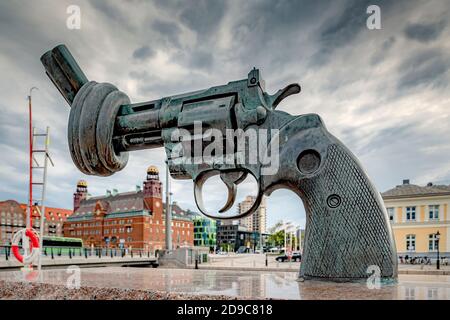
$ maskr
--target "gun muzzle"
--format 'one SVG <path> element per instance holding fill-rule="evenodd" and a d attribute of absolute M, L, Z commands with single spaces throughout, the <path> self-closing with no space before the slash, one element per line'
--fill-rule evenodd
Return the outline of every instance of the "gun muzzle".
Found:
<path fill-rule="evenodd" d="M 71 105 L 77 93 L 84 84 L 89 81 L 65 45 L 58 45 L 41 56 L 41 61 L 44 66 L 46 73 L 53 83 L 58 89 L 67 102 Z"/>

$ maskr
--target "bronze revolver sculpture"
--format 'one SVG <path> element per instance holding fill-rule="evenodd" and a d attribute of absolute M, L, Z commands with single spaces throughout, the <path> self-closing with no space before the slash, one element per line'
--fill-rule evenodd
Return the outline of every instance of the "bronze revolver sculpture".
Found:
<path fill-rule="evenodd" d="M 264 194 L 268 195 L 277 188 L 287 188 L 297 193 L 303 201 L 306 212 L 306 230 L 300 276 L 306 279 L 350 280 L 367 278 L 369 269 L 378 268 L 380 278 L 397 278 L 397 256 L 389 220 L 380 195 L 353 154 L 336 138 L 328 132 L 320 117 L 316 114 L 292 115 L 275 109 L 284 98 L 300 92 L 299 84 L 291 84 L 272 95 L 266 94 L 259 70 L 251 70 L 247 78 L 203 90 L 140 103 L 131 104 L 129 98 L 112 84 L 89 81 L 65 46 L 61 45 L 40 57 L 48 75 L 60 92 L 71 106 L 68 129 L 68 137 L 71 156 L 78 169 L 88 175 L 108 176 L 124 168 L 128 159 L 128 152 L 140 149 L 165 147 L 169 169 L 173 179 L 193 179 L 195 200 L 200 211 L 207 216 L 218 219 L 237 219 L 253 213 L 257 209 Z M 259 188 L 255 203 L 246 213 L 227 216 L 223 213 L 233 206 L 237 186 L 249 173 L 255 178 Z M 202 188 L 205 181 L 218 174 L 228 189 L 227 204 L 217 213 L 210 213 L 203 207 Z M 209 148 L 207 157 L 198 156 L 198 151 L 203 152 Z M 212 141 L 216 148 L 210 148 Z"/>

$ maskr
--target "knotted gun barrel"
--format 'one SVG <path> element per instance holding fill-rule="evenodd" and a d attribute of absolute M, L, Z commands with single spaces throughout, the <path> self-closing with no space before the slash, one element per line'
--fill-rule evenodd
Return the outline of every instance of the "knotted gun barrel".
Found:
<path fill-rule="evenodd" d="M 127 95 L 119 90 L 112 84 L 89 81 L 65 45 L 60 45 L 42 55 L 41 60 L 49 77 L 71 107 L 68 130 L 69 145 L 72 158 L 77 168 L 85 174 L 107 176 L 123 169 L 128 161 L 128 151 L 163 146 L 159 124 L 159 108 L 161 104 L 157 101 L 132 105 Z"/>

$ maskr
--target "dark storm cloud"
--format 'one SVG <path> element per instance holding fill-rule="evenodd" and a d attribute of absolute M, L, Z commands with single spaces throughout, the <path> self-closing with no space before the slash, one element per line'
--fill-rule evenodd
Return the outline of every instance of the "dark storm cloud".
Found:
<path fill-rule="evenodd" d="M 449 82 L 443 80 L 446 72 L 450 67 L 449 55 L 440 50 L 424 50 L 409 57 L 399 66 L 399 72 L 401 75 L 398 82 L 398 86 L 399 90 L 416 88 L 418 86 L 428 86 L 426 85 L 439 86 Z"/>
<path fill-rule="evenodd" d="M 311 60 L 312 65 L 317 66 L 321 66 L 328 62 L 335 50 L 351 43 L 359 33 L 368 30 L 366 24 L 368 16 L 367 11 L 367 7 L 371 5 L 378 5 L 380 8 L 381 14 L 387 13 L 394 2 L 380 0 L 376 1 L 370 0 L 350 0 L 352 1 L 347 1 L 341 12 L 324 23 L 320 28 L 318 39 L 320 46 L 318 50 L 314 55 Z"/>
<path fill-rule="evenodd" d="M 421 123 L 418 121 L 412 121 L 410 122 L 406 121 L 403 124 L 385 128 L 380 129 L 375 131 L 371 136 L 366 138 L 363 143 L 355 141 L 355 146 L 360 145 L 357 151 L 359 155 L 363 155 L 367 153 L 378 152 L 376 151 L 382 148 L 388 148 L 391 143 L 395 144 L 402 141 L 407 141 L 410 143 L 419 136 L 415 129 Z M 348 132 L 349 135 L 352 136 L 353 132 Z"/>
<path fill-rule="evenodd" d="M 219 27 L 220 23 L 226 12 L 227 4 L 225 0 L 214 1 L 204 0 L 190 0 L 188 1 L 183 1 L 185 4 L 185 9 L 181 12 L 180 17 L 181 21 L 193 30 L 197 32 L 197 34 L 205 36 L 214 31 Z"/>
<path fill-rule="evenodd" d="M 197 69 L 208 69 L 212 67 L 213 61 L 213 55 L 209 52 L 203 51 L 199 51 L 195 54 L 194 54 L 190 60 L 190 66 Z"/>
<path fill-rule="evenodd" d="M 200 70 L 205 70 L 213 68 L 214 57 L 212 53 L 203 49 L 195 49 L 193 50 L 188 50 L 179 52 L 172 57 L 172 61 L 185 67 L 193 71 Z"/>
<path fill-rule="evenodd" d="M 407 38 L 418 41 L 423 43 L 427 43 L 431 41 L 435 40 L 439 37 L 446 26 L 447 21 L 441 20 L 441 21 L 425 24 L 427 23 L 416 23 L 410 24 L 405 28 L 404 32 Z"/>
<path fill-rule="evenodd" d="M 154 2 L 160 7 L 171 10 L 175 14 L 176 14 L 180 21 L 192 30 L 196 32 L 199 36 L 203 37 L 217 30 L 223 17 L 226 15 L 227 7 L 227 0 L 216 0 L 212 1 L 208 0 L 159 0 Z"/>
<path fill-rule="evenodd" d="M 117 7 L 118 2 L 114 1 L 107 1 L 89 0 L 90 5 L 97 10 L 98 14 L 103 15 L 109 19 L 112 22 L 111 27 L 118 28 L 118 27 L 122 28 L 126 28 L 130 31 L 134 30 L 130 20 L 124 12 L 124 11 Z"/>
<path fill-rule="evenodd" d="M 179 48 L 180 46 L 179 36 L 181 31 L 179 27 L 176 23 L 165 21 L 159 20 L 159 19 L 152 22 L 151 25 L 152 30 L 156 31 L 157 32 L 163 36 L 168 42 L 170 44 L 175 47 Z"/>
<path fill-rule="evenodd" d="M 176 79 L 176 81 L 170 81 L 164 80 L 157 74 L 148 72 L 145 70 L 140 71 L 131 71 L 129 74 L 130 78 L 138 81 L 137 87 L 137 91 L 140 96 L 146 97 L 146 99 L 158 99 L 164 96 L 168 96 L 198 90 L 202 88 L 207 88 L 211 84 L 206 83 L 204 78 L 199 74 L 195 74 L 192 72 L 188 73 L 183 79 Z"/>
<path fill-rule="evenodd" d="M 146 45 L 147 46 L 143 46 L 135 50 L 132 55 L 133 58 L 142 61 L 152 57 L 155 55 L 155 51 L 153 49 Z"/>
<path fill-rule="evenodd" d="M 392 48 L 396 41 L 396 39 L 393 35 L 383 42 L 379 50 L 378 50 L 372 55 L 371 60 L 371 65 L 375 65 L 379 63 L 385 59 L 389 53 L 389 50 Z"/>

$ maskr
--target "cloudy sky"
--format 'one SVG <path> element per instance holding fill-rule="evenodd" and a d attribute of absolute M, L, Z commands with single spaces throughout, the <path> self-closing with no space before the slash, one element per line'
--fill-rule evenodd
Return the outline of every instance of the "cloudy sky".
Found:
<path fill-rule="evenodd" d="M 63 42 L 67 45 L 88 77 L 99 82 L 111 82 L 127 93 L 134 103 L 218 85 L 244 78 L 253 66 L 260 68 L 268 91 L 272 93 L 290 83 L 299 82 L 303 92 L 284 101 L 278 108 L 293 114 L 318 113 L 324 120 L 328 129 L 344 142 L 359 158 L 380 191 L 385 191 L 409 177 L 412 183 L 450 183 L 450 95 L 449 91 L 450 67 L 450 4 L 447 0 L 437 1 L 231 1 L 138 1 L 74 1 L 4 1 L 0 1 L 0 161 L 0 199 L 27 200 L 27 95 L 30 87 L 37 86 L 40 90 L 33 93 L 35 126 L 41 129 L 51 126 L 51 153 L 56 166 L 48 171 L 48 205 L 71 208 L 73 193 L 77 179 L 86 179 L 92 195 L 104 194 L 106 189 L 133 190 L 136 184 L 141 184 L 148 165 L 155 164 L 163 170 L 164 153 L 163 149 L 134 152 L 124 170 L 108 178 L 85 176 L 75 168 L 69 154 L 66 135 L 69 108 L 45 74 L 39 60 L 44 52 Z M 290 191 L 278 190 L 268 200 L 268 220 L 270 225 L 282 218 L 304 226 L 305 215 L 300 199 Z M 195 210 L 191 181 L 172 181 L 173 198 L 183 207 Z M 207 188 L 208 208 L 217 208 L 226 200 L 219 183 L 208 183 Z M 366 26 L 366 9 L 372 3 L 381 7 L 381 30 L 369 30 Z M 70 30 L 66 27 L 67 7 L 73 4 L 81 8 L 81 30 Z M 238 196 L 241 200 L 251 190 L 252 184 L 245 184 Z"/>

